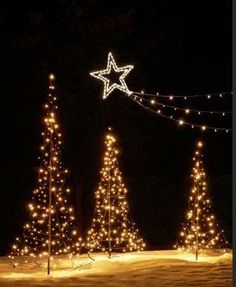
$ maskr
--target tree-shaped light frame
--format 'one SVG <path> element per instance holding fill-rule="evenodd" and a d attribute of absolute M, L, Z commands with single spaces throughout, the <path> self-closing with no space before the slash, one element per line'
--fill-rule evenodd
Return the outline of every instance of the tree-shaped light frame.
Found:
<path fill-rule="evenodd" d="M 189 202 L 189 207 L 187 212 L 185 221 L 182 225 L 182 229 L 180 233 L 180 237 L 178 243 L 174 246 L 179 249 L 190 252 L 195 252 L 196 260 L 198 260 L 199 252 L 205 250 L 213 248 L 225 248 L 228 243 L 224 235 L 224 231 L 219 228 L 216 218 L 212 211 L 211 201 L 208 194 L 206 173 L 204 168 L 203 159 L 203 155 L 202 151 L 203 147 L 203 143 L 199 141 L 197 144 L 197 147 L 193 159 L 194 164 L 191 176 L 193 185 L 190 191 Z"/>
<path fill-rule="evenodd" d="M 69 197 L 70 189 L 66 187 L 65 182 L 68 170 L 63 168 L 61 157 L 61 152 L 62 136 L 58 122 L 57 115 L 58 107 L 54 81 L 55 77 L 52 73 L 49 77 L 49 91 L 47 101 L 44 106 L 45 116 L 43 123 L 43 130 L 42 135 L 43 139 L 43 143 L 40 148 L 41 154 L 39 158 L 40 162 L 40 166 L 38 170 L 38 182 L 36 187 L 33 192 L 32 199 L 28 206 L 30 215 L 29 220 L 23 227 L 23 232 L 22 236 L 16 238 L 16 242 L 12 245 L 12 251 L 9 257 L 13 260 L 15 267 L 18 263 L 17 256 L 21 255 L 25 257 L 25 262 L 34 261 L 38 258 L 47 257 L 47 263 L 48 275 L 50 272 L 50 264 L 52 255 L 68 254 L 70 257 L 79 253 L 81 242 L 81 238 L 78 237 L 78 231 L 73 209 L 69 202 Z"/>
<path fill-rule="evenodd" d="M 87 248 L 91 252 L 95 250 L 107 252 L 110 258 L 112 252 L 117 252 L 136 251 L 143 250 L 145 246 L 143 239 L 139 236 L 139 232 L 132 220 L 130 219 L 128 202 L 127 199 L 127 190 L 123 182 L 122 175 L 118 165 L 118 151 L 116 139 L 110 128 L 105 136 L 105 152 L 101 174 L 101 179 L 95 194 L 96 205 L 91 227 L 88 233 L 86 244 Z"/>

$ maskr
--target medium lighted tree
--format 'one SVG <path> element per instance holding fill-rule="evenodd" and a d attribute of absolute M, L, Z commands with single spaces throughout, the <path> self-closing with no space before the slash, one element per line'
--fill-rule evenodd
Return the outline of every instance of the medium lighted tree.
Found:
<path fill-rule="evenodd" d="M 203 162 L 203 152 L 202 154 L 203 143 L 198 141 L 196 150 L 193 159 L 194 164 L 193 169 L 191 176 L 193 185 L 190 191 L 189 202 L 189 206 L 188 210 L 186 214 L 186 220 L 182 225 L 182 229 L 180 235 L 179 242 L 174 246 L 177 248 L 185 251 L 194 252 L 197 260 L 198 260 L 199 253 L 200 251 L 212 248 L 218 248 L 225 247 L 228 243 L 225 238 L 223 230 L 220 230 L 218 225 L 216 221 L 216 218 L 212 211 L 212 206 L 211 201 L 208 194 L 207 185 L 206 175 Z"/>
<path fill-rule="evenodd" d="M 63 168 L 61 160 L 61 146 L 62 142 L 61 137 L 62 136 L 58 122 L 57 115 L 58 110 L 56 93 L 54 82 L 55 78 L 52 74 L 49 77 L 49 92 L 46 104 L 44 105 L 45 115 L 43 123 L 43 130 L 42 134 L 43 140 L 43 144 L 41 145 L 40 166 L 38 170 L 38 181 L 33 193 L 31 201 L 28 205 L 29 213 L 29 220 L 23 227 L 23 233 L 20 237 L 16 238 L 16 241 L 12 247 L 12 251 L 10 257 L 13 261 L 15 267 L 18 263 L 17 256 L 25 256 L 25 262 L 34 261 L 38 258 L 47 257 L 47 272 L 50 273 L 50 263 L 52 255 L 67 254 L 71 256 L 79 251 L 81 239 L 78 237 L 73 208 L 69 205 L 68 196 L 70 189 L 65 185 L 65 181 L 68 170 Z"/>
<path fill-rule="evenodd" d="M 90 252 L 95 251 L 103 251 L 107 253 L 110 258 L 113 251 L 116 252 L 137 251 L 142 250 L 145 246 L 143 239 L 139 236 L 138 231 L 134 224 L 129 217 L 129 209 L 127 199 L 127 190 L 123 181 L 121 171 L 119 170 L 118 159 L 118 151 L 115 137 L 109 127 L 109 129 L 105 136 L 105 152 L 102 170 L 101 171 L 101 178 L 95 194 L 96 203 L 94 216 L 92 220 L 92 225 L 88 233 L 86 244 L 87 247 Z"/>

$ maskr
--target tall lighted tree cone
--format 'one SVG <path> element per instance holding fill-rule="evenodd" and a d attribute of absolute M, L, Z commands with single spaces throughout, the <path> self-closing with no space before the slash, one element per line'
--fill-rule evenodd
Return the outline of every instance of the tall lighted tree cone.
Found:
<path fill-rule="evenodd" d="M 175 245 L 178 249 L 187 251 L 191 252 L 195 252 L 196 260 L 198 260 L 199 253 L 200 251 L 212 248 L 219 248 L 226 247 L 228 243 L 225 238 L 224 231 L 219 229 L 215 216 L 212 211 L 211 201 L 208 195 L 206 175 L 204 168 L 202 150 L 203 146 L 203 142 L 198 142 L 196 150 L 193 159 L 194 164 L 193 169 L 191 176 L 193 184 L 191 191 L 190 189 L 189 204 L 189 208 L 186 214 L 186 219 L 182 226 L 183 226 L 180 235 L 179 241 L 177 245 Z"/>
<path fill-rule="evenodd" d="M 49 77 L 49 91 L 47 101 L 44 107 L 44 115 L 42 138 L 43 136 L 43 144 L 41 145 L 40 166 L 38 170 L 38 181 L 33 193 L 31 201 L 28 205 L 29 213 L 29 220 L 23 227 L 23 232 L 22 236 L 16 239 L 16 243 L 12 246 L 12 250 L 10 257 L 16 266 L 18 264 L 16 256 L 25 256 L 25 262 L 34 261 L 38 258 L 46 257 L 48 274 L 50 273 L 50 260 L 53 255 L 65 254 L 72 255 L 79 252 L 81 238 L 77 236 L 77 229 L 73 209 L 69 204 L 69 197 L 70 189 L 65 185 L 65 181 L 68 170 L 63 168 L 61 160 L 61 146 L 62 142 L 61 137 L 62 136 L 57 118 L 57 100 L 54 83 L 55 77 L 51 74 Z"/>
<path fill-rule="evenodd" d="M 115 137 L 109 127 L 109 129 L 105 136 L 105 152 L 102 170 L 101 171 L 101 178 L 97 189 L 95 195 L 96 202 L 94 215 L 91 228 L 88 232 L 86 246 L 90 252 L 95 251 L 105 251 L 110 258 L 112 252 L 116 252 L 137 251 L 142 250 L 145 246 L 143 239 L 139 236 L 138 231 L 134 224 L 129 217 L 129 209 L 127 199 L 127 190 L 123 182 L 121 173 L 119 169 L 118 160 L 118 151 Z"/>

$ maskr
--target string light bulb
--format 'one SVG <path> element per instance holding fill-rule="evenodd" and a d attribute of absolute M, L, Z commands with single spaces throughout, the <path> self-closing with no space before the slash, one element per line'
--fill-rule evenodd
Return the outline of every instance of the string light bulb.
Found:
<path fill-rule="evenodd" d="M 203 147 L 203 144 L 200 140 L 197 144 L 197 145 L 199 148 Z"/>
<path fill-rule="evenodd" d="M 49 80 L 52 80 L 50 81 L 55 80 L 55 75 L 51 73 L 49 76 Z"/>

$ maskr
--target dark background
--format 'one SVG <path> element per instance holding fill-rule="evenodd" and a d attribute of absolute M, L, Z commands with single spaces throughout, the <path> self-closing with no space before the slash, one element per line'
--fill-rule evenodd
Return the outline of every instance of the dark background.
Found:
<path fill-rule="evenodd" d="M 118 65 L 133 64 L 135 68 L 126 79 L 130 90 L 152 92 L 188 94 L 231 91 L 231 1 L 182 1 L 172 0 L 142 1 L 109 1 L 102 0 L 78 1 L 63 0 L 59 1 L 34 1 L 30 4 L 23 1 L 5 1 L 0 10 L 1 42 L 0 81 L 1 85 L 0 118 L 1 137 L 0 146 L 0 254 L 6 254 L 15 237 L 20 234 L 22 225 L 27 219 L 27 205 L 36 182 L 43 113 L 42 107 L 47 95 L 47 77 L 50 72 L 57 74 L 57 82 L 61 124 L 63 128 L 64 140 L 63 161 L 71 172 L 68 181 L 74 192 L 79 225 L 84 234 L 89 225 L 94 205 L 93 195 L 99 178 L 103 148 L 104 131 L 108 125 L 113 126 L 119 140 L 121 152 L 120 165 L 128 188 L 131 213 L 150 248 L 170 248 L 175 243 L 186 208 L 188 193 L 191 184 L 189 180 L 192 164 L 192 156 L 196 140 L 201 139 L 205 141 L 205 164 L 209 179 L 209 191 L 214 202 L 214 209 L 221 227 L 225 229 L 227 238 L 231 243 L 231 184 L 232 178 L 231 155 L 231 133 L 225 134 L 204 133 L 181 127 L 165 119 L 159 118 L 142 109 L 119 92 L 115 92 L 105 101 L 101 100 L 102 83 L 90 77 L 88 72 L 105 68 L 108 50 L 113 52 Z M 213 103 L 223 109 L 231 109 L 230 101 L 217 100 Z M 205 109 L 206 99 L 199 102 L 200 108 Z M 222 126 L 222 119 L 218 118 L 218 123 Z M 225 120 L 225 124 L 229 126 L 230 121 Z"/>

